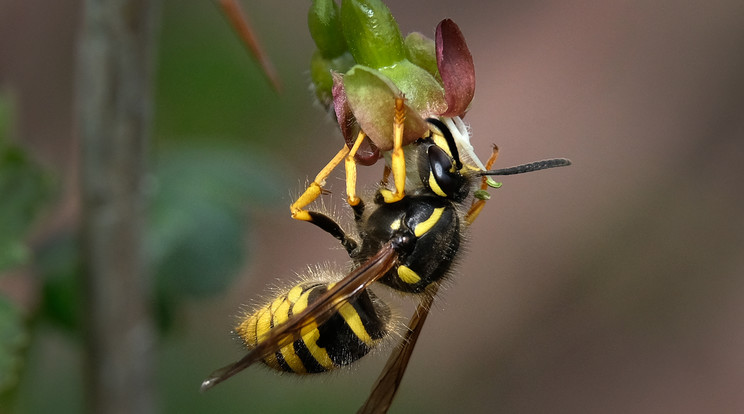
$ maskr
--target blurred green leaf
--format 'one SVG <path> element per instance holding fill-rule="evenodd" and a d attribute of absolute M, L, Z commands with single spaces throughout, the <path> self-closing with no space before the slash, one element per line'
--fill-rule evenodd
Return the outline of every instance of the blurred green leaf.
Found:
<path fill-rule="evenodd" d="M 82 325 L 81 316 L 82 288 L 79 277 L 82 267 L 79 254 L 80 242 L 73 232 L 64 232 L 52 236 L 36 249 L 34 261 L 42 282 L 41 316 L 49 320 L 59 327 L 71 332 L 79 333 Z"/>
<path fill-rule="evenodd" d="M 0 394 L 4 393 L 16 386 L 19 380 L 20 371 L 23 361 L 23 353 L 29 338 L 22 316 L 18 309 L 5 297 L 0 294 Z"/>
<path fill-rule="evenodd" d="M 0 202 L 0 271 L 26 263 L 31 255 L 25 243 L 25 237 L 42 207 L 51 195 L 51 182 L 38 165 L 31 160 L 21 148 L 12 144 L 9 139 L 13 113 L 9 100 L 0 94 L 0 194 L 2 198 Z"/>
<path fill-rule="evenodd" d="M 209 134 L 211 139 L 230 140 L 243 140 L 248 137 L 256 143 L 269 145 L 277 138 L 270 134 L 256 134 L 255 131 L 267 130 L 277 121 L 274 117 L 286 103 L 271 89 L 259 67 L 253 63 L 245 48 L 216 7 L 205 8 L 203 2 L 184 2 L 168 1 L 163 4 L 163 28 L 158 49 L 158 61 L 156 77 L 154 135 L 157 140 L 198 140 Z"/>
<path fill-rule="evenodd" d="M 226 287 L 233 278 L 244 260 L 243 235 L 246 219 L 227 210 L 223 207 L 211 204 L 206 200 L 189 200 L 187 205 L 180 205 L 179 210 L 168 214 L 155 224 L 155 231 L 161 230 L 170 236 L 179 235 L 161 239 L 165 244 L 161 246 L 162 255 L 156 267 L 156 271 L 161 283 L 174 293 L 201 296 L 217 293 Z"/>
<path fill-rule="evenodd" d="M 268 156 L 243 147 L 187 146 L 182 145 L 162 151 L 158 159 L 148 238 L 148 250 L 157 281 L 158 308 L 161 314 L 161 325 L 168 326 L 172 309 L 181 297 L 199 297 L 217 293 L 227 287 L 245 261 L 245 233 L 249 227 L 248 206 L 276 205 L 287 185 L 278 163 L 272 162 Z"/>
<path fill-rule="evenodd" d="M 275 205 L 283 194 L 287 180 L 279 164 L 266 155 L 242 146 L 220 146 L 183 143 L 162 150 L 157 156 L 157 166 L 153 180 L 153 193 L 146 239 L 146 248 L 156 282 L 156 308 L 161 329 L 170 326 L 181 300 L 187 297 L 202 297 L 220 292 L 228 286 L 246 260 L 246 232 L 249 228 L 248 208 Z M 73 332 L 80 330 L 80 322 L 79 241 L 72 232 L 57 234 L 38 247 L 35 260 L 42 278 L 42 315 L 60 327 Z"/>

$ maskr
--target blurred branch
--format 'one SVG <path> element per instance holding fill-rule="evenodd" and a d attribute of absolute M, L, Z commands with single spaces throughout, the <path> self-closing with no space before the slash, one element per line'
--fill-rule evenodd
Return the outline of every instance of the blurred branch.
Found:
<path fill-rule="evenodd" d="M 154 333 L 150 308 L 150 279 L 145 263 L 142 241 L 145 200 L 144 188 L 152 108 L 151 83 L 153 69 L 155 29 L 159 8 L 157 0 L 85 0 L 77 72 L 77 126 L 82 148 L 81 182 L 82 188 L 82 221 L 84 277 L 86 301 L 85 305 L 86 349 L 90 411 L 97 413 L 146 413 L 155 411 L 153 384 L 154 352 Z"/>
<path fill-rule="evenodd" d="M 280 78 L 268 56 L 264 52 L 254 32 L 246 14 L 243 11 L 239 3 L 235 0 L 219 0 L 218 3 L 227 18 L 251 54 L 258 63 L 274 90 L 278 92 L 282 92 L 282 86 Z"/>

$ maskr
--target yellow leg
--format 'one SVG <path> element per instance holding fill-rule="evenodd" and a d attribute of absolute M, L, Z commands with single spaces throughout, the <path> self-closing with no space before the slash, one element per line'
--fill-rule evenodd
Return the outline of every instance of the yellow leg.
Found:
<path fill-rule="evenodd" d="M 362 142 L 366 136 L 364 132 L 360 131 L 350 151 L 346 156 L 345 160 L 346 182 L 347 200 L 350 206 L 355 206 L 359 204 L 360 200 L 356 195 L 355 188 L 356 190 L 356 180 L 357 176 L 356 163 L 354 158 Z"/>
<path fill-rule="evenodd" d="M 395 188 L 395 193 L 385 190 L 381 192 L 386 203 L 392 203 L 401 200 L 405 194 L 405 184 L 406 174 L 405 159 L 402 145 L 405 117 L 404 99 L 400 98 L 396 98 L 395 103 L 394 132 L 394 137 L 391 166 Z"/>
<path fill-rule="evenodd" d="M 486 201 L 479 199 L 474 201 L 465 217 L 465 221 L 469 226 L 475 220 L 482 210 L 485 205 Z M 492 151 L 492 153 L 488 160 L 486 164 L 486 170 L 490 170 L 497 159 L 499 152 L 498 147 L 494 144 Z M 488 186 L 487 181 L 488 177 L 484 176 L 483 175 L 481 185 L 481 190 L 486 190 Z"/>
<path fill-rule="evenodd" d="M 312 221 L 310 214 L 304 208 L 318 198 L 323 191 L 322 187 L 325 183 L 326 179 L 334 168 L 344 160 L 349 151 L 348 147 L 345 143 L 343 147 L 335 156 L 318 174 L 313 182 L 309 185 L 305 191 L 290 207 L 292 218 L 307 221 Z"/>
<path fill-rule="evenodd" d="M 465 217 L 465 221 L 467 225 L 471 225 L 480 213 L 485 206 L 485 200 L 478 200 L 473 203 Z"/>

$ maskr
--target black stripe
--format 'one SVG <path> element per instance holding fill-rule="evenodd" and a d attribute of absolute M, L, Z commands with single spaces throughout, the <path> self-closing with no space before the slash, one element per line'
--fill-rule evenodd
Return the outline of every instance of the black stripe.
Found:
<path fill-rule="evenodd" d="M 314 373 L 325 372 L 326 370 L 315 358 L 309 350 L 303 339 L 298 339 L 293 344 L 294 350 L 304 367 L 308 373 Z M 303 294 L 310 290 L 307 303 L 310 304 L 317 300 L 319 296 L 326 292 L 328 288 L 327 284 L 323 283 L 310 282 L 310 283 L 303 284 Z M 290 308 L 290 317 L 292 314 Z"/>
<path fill-rule="evenodd" d="M 443 122 L 438 119 L 434 118 L 428 118 L 425 120 L 439 129 L 448 145 L 451 154 L 453 159 L 454 159 L 456 168 L 459 172 L 463 167 L 462 163 L 460 159 L 458 150 L 453 136 L 450 130 Z"/>
<path fill-rule="evenodd" d="M 377 301 L 378 308 L 376 309 L 373 302 L 376 297 L 370 290 L 362 292 L 353 306 L 360 318 L 365 329 L 372 339 L 380 339 L 387 334 L 386 327 L 390 317 L 390 312 L 389 308 L 379 301 Z"/>
<path fill-rule="evenodd" d="M 278 349 L 275 354 L 278 364 L 281 370 L 287 372 L 294 372 L 294 370 L 288 365 L 281 352 Z M 269 313 L 271 317 L 270 322 L 270 328 L 273 329 L 274 327 L 274 314 L 271 310 L 271 306 L 273 302 L 271 302 L 266 308 Z M 286 294 L 284 298 L 286 301 Z"/>
<path fill-rule="evenodd" d="M 309 350 L 303 339 L 299 339 L 293 343 L 294 350 L 303 365 L 308 373 L 316 373 L 325 372 L 326 370 L 315 358 Z"/>
<path fill-rule="evenodd" d="M 317 344 L 325 348 L 331 360 L 338 366 L 342 366 L 347 365 L 357 360 L 369 352 L 369 347 L 355 335 L 343 318 L 340 314 L 336 313 L 324 324 L 319 329 L 321 334 Z"/>

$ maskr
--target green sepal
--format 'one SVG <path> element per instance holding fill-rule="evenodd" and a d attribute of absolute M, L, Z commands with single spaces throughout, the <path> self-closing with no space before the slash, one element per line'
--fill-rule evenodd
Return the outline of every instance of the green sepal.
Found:
<path fill-rule="evenodd" d="M 418 32 L 412 32 L 407 35 L 404 42 L 405 47 L 406 57 L 411 62 L 427 71 L 430 74 L 441 84 L 441 77 L 438 70 L 436 58 L 435 41 Z"/>
<path fill-rule="evenodd" d="M 485 190 L 483 190 L 479 189 L 474 192 L 474 196 L 476 199 L 483 200 L 489 200 L 491 197 L 489 193 Z"/>
<path fill-rule="evenodd" d="M 447 107 L 444 88 L 440 84 L 429 72 L 407 60 L 403 60 L 395 65 L 379 69 L 381 74 L 389 78 L 400 90 L 407 100 L 409 105 L 413 107 L 419 114 L 426 117 L 435 115 L 446 111 Z"/>
<path fill-rule="evenodd" d="M 350 51 L 357 63 L 376 69 L 396 64 L 405 58 L 405 50 L 402 37 L 399 28 L 390 11 L 380 0 L 343 0 L 341 8 L 341 19 L 343 33 Z"/>
<path fill-rule="evenodd" d="M 491 178 L 489 177 L 486 178 L 486 183 L 489 187 L 497 189 L 502 187 L 503 183 L 499 182 L 497 182 Z"/>
<path fill-rule="evenodd" d="M 393 124 L 395 109 L 395 99 L 403 96 L 400 89 L 388 78 L 379 71 L 360 65 L 356 65 L 343 77 L 344 87 L 349 105 L 359 125 L 381 151 L 387 151 L 393 148 Z M 407 101 L 405 105 L 406 113 L 403 142 L 404 145 L 413 141 L 424 134 L 427 129 L 426 123 L 420 116 L 417 111 L 409 106 Z"/>
<path fill-rule="evenodd" d="M 308 13 L 308 25 L 310 33 L 321 55 L 327 59 L 332 59 L 338 57 L 346 52 L 348 48 L 342 31 L 338 5 L 332 0 L 313 0 L 312 4 Z"/>
<path fill-rule="evenodd" d="M 310 71 L 312 80 L 315 90 L 316 96 L 320 103 L 326 106 L 330 106 L 333 100 L 332 93 L 333 81 L 332 72 L 344 73 L 354 66 L 354 60 L 350 53 L 346 52 L 337 57 L 332 59 L 324 58 L 319 50 L 316 50 L 311 59 Z"/>

